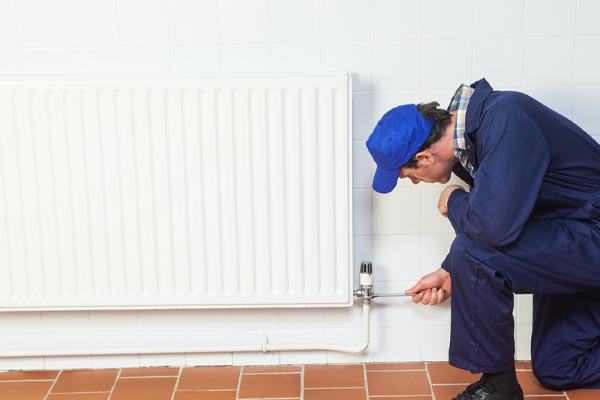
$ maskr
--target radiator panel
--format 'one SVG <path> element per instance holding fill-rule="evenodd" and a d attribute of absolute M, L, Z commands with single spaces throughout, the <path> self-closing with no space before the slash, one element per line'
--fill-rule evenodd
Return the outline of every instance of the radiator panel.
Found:
<path fill-rule="evenodd" d="M 350 79 L 346 74 L 304 77 L 268 77 L 254 78 L 0 82 L 0 302 L 2 310 L 297 306 L 339 306 L 351 304 L 351 271 L 352 249 L 351 188 Z"/>

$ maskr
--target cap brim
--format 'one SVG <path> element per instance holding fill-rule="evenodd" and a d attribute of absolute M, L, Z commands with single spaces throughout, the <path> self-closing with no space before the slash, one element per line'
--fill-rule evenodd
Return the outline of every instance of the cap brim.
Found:
<path fill-rule="evenodd" d="M 400 169 L 387 169 L 377 168 L 374 177 L 372 187 L 376 192 L 384 194 L 390 192 L 394 189 L 397 184 L 398 179 L 400 171 Z"/>

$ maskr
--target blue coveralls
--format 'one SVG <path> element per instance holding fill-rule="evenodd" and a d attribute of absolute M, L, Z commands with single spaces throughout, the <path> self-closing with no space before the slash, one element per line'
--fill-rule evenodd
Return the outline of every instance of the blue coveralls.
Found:
<path fill-rule="evenodd" d="M 533 293 L 532 365 L 534 373 L 540 382 L 551 388 L 600 387 L 600 145 L 571 121 L 522 93 L 493 90 L 486 80 L 482 79 L 471 86 L 475 88 L 467 109 L 465 137 L 471 163 L 478 169 L 470 193 L 455 189 L 448 201 L 448 217 L 457 234 L 442 267 L 450 273 L 452 278 L 450 364 L 474 372 L 499 372 L 514 367 L 513 293 Z M 460 163 L 454 172 L 461 172 Z"/>

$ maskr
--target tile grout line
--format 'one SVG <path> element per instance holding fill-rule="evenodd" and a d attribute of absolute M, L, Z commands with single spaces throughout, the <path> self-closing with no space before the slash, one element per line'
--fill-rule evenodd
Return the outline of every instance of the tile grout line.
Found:
<path fill-rule="evenodd" d="M 119 369 L 116 377 L 112 387 L 110 391 L 110 393 L 108 397 L 107 396 L 107 400 L 111 400 L 111 398 L 114 392 L 115 386 L 116 388 L 117 383 L 120 378 L 122 371 L 122 369 Z"/>
<path fill-rule="evenodd" d="M 426 362 L 425 365 L 425 371 L 429 385 L 430 391 L 432 398 L 432 400 L 436 400 L 436 398 L 435 394 L 433 390 L 433 386 L 430 375 L 428 365 L 429 367 L 429 363 Z"/>
<path fill-rule="evenodd" d="M 364 363 L 362 363 L 363 369 L 364 386 L 365 392 L 365 396 L 366 400 L 369 400 L 368 380 L 368 378 L 366 364 Z"/>
<path fill-rule="evenodd" d="M 238 378 L 238 382 L 236 390 L 236 395 L 235 399 L 238 400 L 239 398 L 240 391 L 243 372 L 244 366 L 240 366 L 239 374 Z"/>
<path fill-rule="evenodd" d="M 43 400 L 47 400 L 49 396 L 56 384 L 63 371 L 61 369 L 57 374 L 52 384 L 48 390 L 48 391 L 43 399 Z"/>
<path fill-rule="evenodd" d="M 305 372 L 304 374 L 305 369 L 305 365 L 303 363 L 301 366 L 300 374 L 301 372 L 300 379 L 300 399 L 303 400 L 304 400 L 304 382 Z"/>
<path fill-rule="evenodd" d="M 184 367 L 180 367 L 179 370 L 176 382 L 174 386 L 173 391 L 171 398 L 171 400 L 174 400 L 182 374 L 183 368 Z"/>

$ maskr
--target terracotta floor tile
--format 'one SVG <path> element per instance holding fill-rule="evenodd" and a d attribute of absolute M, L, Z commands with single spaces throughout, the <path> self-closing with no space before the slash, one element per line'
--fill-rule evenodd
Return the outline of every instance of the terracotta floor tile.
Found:
<path fill-rule="evenodd" d="M 358 389 L 304 389 L 304 400 L 366 400 L 366 394 L 365 389 L 362 388 Z"/>
<path fill-rule="evenodd" d="M 62 372 L 58 379 L 56 385 L 52 388 L 52 393 L 96 392 L 102 392 L 111 391 L 118 373 L 118 370 L 88 370 L 66 371 Z"/>
<path fill-rule="evenodd" d="M 600 399 L 600 389 L 577 389 L 575 390 L 570 390 L 566 391 L 570 400 L 596 400 Z"/>
<path fill-rule="evenodd" d="M 241 367 L 194 367 L 192 368 L 184 368 L 179 381 L 178 390 L 237 390 Z"/>
<path fill-rule="evenodd" d="M 364 387 L 364 374 L 362 364 L 356 364 L 352 365 L 306 365 L 304 375 L 304 388 L 320 388 L 327 387 L 331 388 L 354 387 Z"/>
<path fill-rule="evenodd" d="M 119 379 L 110 398 L 112 400 L 170 400 L 176 383 L 176 378 L 129 378 L 127 379 Z"/>
<path fill-rule="evenodd" d="M 87 393 L 55 394 L 51 394 L 46 400 L 107 400 L 110 394 L 109 391 L 105 393 Z"/>
<path fill-rule="evenodd" d="M 54 380 L 58 374 L 58 371 L 12 371 L 10 372 L 6 372 L 0 373 L 0 381 L 6 381 L 29 380 Z"/>
<path fill-rule="evenodd" d="M 458 384 L 460 385 L 437 385 L 431 386 L 436 400 L 450 400 L 463 391 L 464 391 L 467 385 Z"/>
<path fill-rule="evenodd" d="M 242 378 L 238 396 L 240 399 L 245 398 L 273 398 L 300 397 L 301 382 L 301 375 L 293 373 L 291 374 L 269 374 L 247 375 L 243 375 Z"/>
<path fill-rule="evenodd" d="M 47 382 L 0 382 L 0 399 L 13 400 L 43 400 L 48 392 L 53 382 L 49 381 Z"/>
<path fill-rule="evenodd" d="M 174 400 L 236 400 L 236 391 L 192 391 L 186 392 L 178 391 L 175 395 Z"/>
<path fill-rule="evenodd" d="M 425 371 L 387 372 L 367 371 L 367 377 L 370 396 L 401 395 L 430 395 L 431 392 L 427 376 Z"/>
<path fill-rule="evenodd" d="M 414 363 L 370 363 L 366 364 L 366 369 L 369 370 L 425 370 L 425 363 L 421 362 L 416 362 Z"/>
<path fill-rule="evenodd" d="M 562 394 L 562 391 L 556 391 L 548 389 L 542 386 L 536 379 L 531 371 L 517 371 L 517 377 L 525 396 L 530 395 L 558 395 Z"/>
<path fill-rule="evenodd" d="M 178 376 L 179 372 L 179 368 L 123 368 L 120 377 L 142 377 L 146 376 L 161 377 L 165 377 Z"/>
<path fill-rule="evenodd" d="M 458 383 L 465 384 L 469 384 L 476 381 L 480 378 L 481 374 L 473 374 L 468 371 L 462 370 L 451 366 L 447 363 L 429 362 L 431 363 L 427 363 L 427 367 L 432 384 L 453 384 Z"/>
<path fill-rule="evenodd" d="M 292 372 L 296 372 L 301 373 L 301 366 L 248 366 L 243 368 L 243 373 L 277 373 Z"/>

